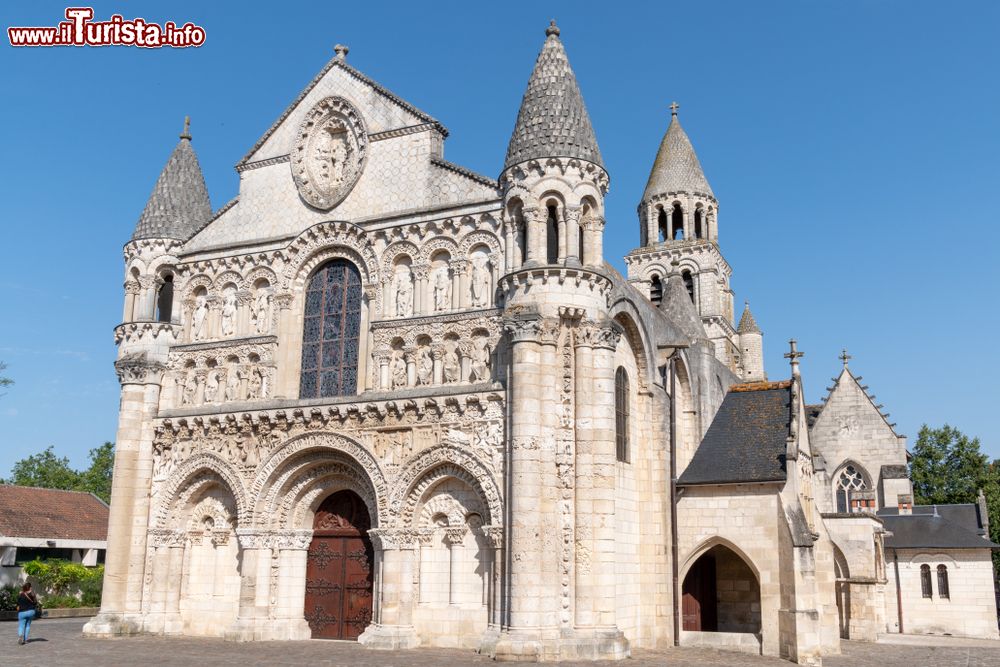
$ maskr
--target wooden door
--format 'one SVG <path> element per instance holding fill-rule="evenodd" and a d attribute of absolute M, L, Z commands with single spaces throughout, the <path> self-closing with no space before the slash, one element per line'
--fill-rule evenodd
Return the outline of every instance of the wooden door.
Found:
<path fill-rule="evenodd" d="M 710 554 L 705 554 L 698 559 L 689 571 L 683 582 L 682 591 L 682 629 L 690 631 L 717 631 L 716 565 L 714 556 Z"/>
<path fill-rule="evenodd" d="M 363 502 L 354 492 L 342 491 L 329 496 L 317 510 L 314 522 L 314 535 L 308 551 L 306 576 L 305 617 L 312 631 L 313 638 L 355 640 L 371 621 L 373 592 L 373 549 L 367 531 L 370 526 L 370 518 Z"/>

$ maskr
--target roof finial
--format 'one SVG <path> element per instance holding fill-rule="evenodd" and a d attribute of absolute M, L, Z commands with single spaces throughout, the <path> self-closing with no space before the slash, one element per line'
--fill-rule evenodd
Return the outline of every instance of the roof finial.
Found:
<path fill-rule="evenodd" d="M 345 61 L 350 48 L 346 45 L 340 44 L 335 44 L 334 49 L 337 60 Z"/>
<path fill-rule="evenodd" d="M 791 363 L 793 377 L 797 377 L 800 375 L 799 368 L 799 363 L 798 359 L 804 356 L 803 352 L 798 351 L 797 346 L 797 342 L 794 338 L 789 341 L 790 351 L 784 354 L 784 358 L 790 359 L 790 365 Z"/>
<path fill-rule="evenodd" d="M 560 34 L 560 29 L 557 27 L 555 19 L 551 19 L 550 23 L 545 32 L 546 37 L 554 35 L 558 37 Z"/>
<path fill-rule="evenodd" d="M 185 115 L 183 131 L 179 136 L 180 139 L 185 139 L 191 141 L 192 137 L 190 133 L 190 117 Z"/>
<path fill-rule="evenodd" d="M 671 112 L 672 117 L 676 117 L 678 114 L 678 110 L 681 106 L 675 101 L 669 105 Z"/>
<path fill-rule="evenodd" d="M 845 347 L 839 357 L 841 360 L 845 369 L 847 369 L 849 360 L 853 358 L 852 356 L 848 354 L 848 353 Z"/>

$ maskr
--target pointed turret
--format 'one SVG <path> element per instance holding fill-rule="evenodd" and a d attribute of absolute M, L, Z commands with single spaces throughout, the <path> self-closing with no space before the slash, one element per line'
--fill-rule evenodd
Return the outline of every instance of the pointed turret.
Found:
<path fill-rule="evenodd" d="M 643 199 L 647 200 L 654 196 L 678 192 L 707 196 L 714 199 L 714 194 L 705 176 L 692 144 L 680 123 L 677 113 L 679 106 L 674 102 L 671 106 L 672 116 L 668 128 L 662 140 L 644 192 Z"/>
<path fill-rule="evenodd" d="M 762 332 L 758 326 L 747 302 L 745 302 L 745 308 L 737 330 L 742 360 L 742 374 L 744 381 L 761 381 L 766 380 L 766 374 L 764 370 L 763 357 Z"/>
<path fill-rule="evenodd" d="M 575 76 L 559 36 L 559 29 L 553 20 L 546 31 L 546 40 L 539 54 L 522 100 L 515 127 L 510 140 L 505 161 L 505 168 L 529 160 L 550 157 L 562 157 L 583 159 L 603 167 L 603 163 L 590 119 Z"/>
<path fill-rule="evenodd" d="M 159 176 L 132 236 L 132 240 L 150 238 L 187 240 L 210 219 L 212 211 L 208 192 L 198 160 L 192 145 L 188 119 L 186 117 L 184 130 L 177 145 Z"/>

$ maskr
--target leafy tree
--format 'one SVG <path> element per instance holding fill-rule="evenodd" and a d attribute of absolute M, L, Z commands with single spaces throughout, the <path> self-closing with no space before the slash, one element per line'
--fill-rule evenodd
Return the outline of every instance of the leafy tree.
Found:
<path fill-rule="evenodd" d="M 989 470 L 988 457 L 980 451 L 980 442 L 978 438 L 970 438 L 960 431 L 946 424 L 942 428 L 934 429 L 922 425 L 914 446 L 910 472 L 913 486 L 915 504 L 943 504 L 976 502 L 978 490 L 986 485 Z"/>
<path fill-rule="evenodd" d="M 89 452 L 90 464 L 87 469 L 80 471 L 73 470 L 67 457 L 58 457 L 50 446 L 42 452 L 17 461 L 13 466 L 11 477 L 3 483 L 46 488 L 89 492 L 110 503 L 111 482 L 114 458 L 114 443 L 107 442 Z"/>
<path fill-rule="evenodd" d="M 4 375 L 0 374 L 0 387 L 5 387 L 10 386 L 14 384 L 14 380 Z M 6 370 L 7 366 L 6 362 L 0 362 L 0 373 Z M 1 397 L 4 394 L 0 394 Z"/>

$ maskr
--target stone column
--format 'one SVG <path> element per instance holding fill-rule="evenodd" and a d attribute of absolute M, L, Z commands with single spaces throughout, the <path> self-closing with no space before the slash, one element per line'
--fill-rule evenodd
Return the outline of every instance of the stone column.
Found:
<path fill-rule="evenodd" d="M 565 212 L 561 211 L 565 214 L 559 216 L 556 221 L 558 233 L 557 246 L 557 261 L 561 264 L 566 261 L 568 245 L 567 240 L 567 225 Z M 557 208 L 557 215 L 560 211 Z"/>
<path fill-rule="evenodd" d="M 123 317 L 121 322 L 130 322 L 136 320 L 135 314 L 136 310 L 136 303 L 141 292 L 141 286 L 139 282 L 135 280 L 129 280 L 124 283 L 125 296 Z"/>
<path fill-rule="evenodd" d="M 375 550 L 380 575 L 377 579 L 380 587 L 375 592 L 377 603 L 377 613 L 373 622 L 358 638 L 358 642 L 370 648 L 388 650 L 414 648 L 420 644 L 412 623 L 414 602 L 413 594 L 414 559 L 417 546 L 417 532 L 410 529 L 375 528 L 369 531 Z"/>
<path fill-rule="evenodd" d="M 145 352 L 123 355 L 114 365 L 122 386 L 114 468 L 114 479 L 109 517 L 108 543 L 101 612 L 85 625 L 84 633 L 96 636 L 112 636 L 137 632 L 141 629 L 142 597 L 145 577 L 150 488 L 152 479 L 152 444 L 154 437 L 153 419 L 157 412 L 164 364 L 147 359 Z"/>
<path fill-rule="evenodd" d="M 461 259 L 452 261 L 452 266 L 454 270 L 457 284 L 457 291 L 453 286 L 453 292 L 452 299 L 457 308 L 463 309 L 467 308 L 471 305 L 469 267 L 469 260 Z"/>
<path fill-rule="evenodd" d="M 523 213 L 526 229 L 526 235 L 527 256 L 526 265 L 536 266 L 544 262 L 545 256 L 545 231 L 544 227 L 545 223 L 542 209 L 535 207 L 524 207 Z"/>
<path fill-rule="evenodd" d="M 459 604 L 458 595 L 459 583 L 457 580 L 457 573 L 458 555 L 461 551 L 464 542 L 464 538 L 468 531 L 467 527 L 463 526 L 445 528 L 445 533 L 444 540 L 449 549 L 449 592 L 448 597 L 449 604 L 454 605 Z"/>
<path fill-rule="evenodd" d="M 428 280 L 429 272 L 429 266 L 425 264 L 418 264 L 413 266 L 414 286 L 413 313 L 415 315 L 431 314 L 434 309 L 434 302 Z"/>
<path fill-rule="evenodd" d="M 417 375 L 416 374 L 416 349 L 411 347 L 412 348 L 407 348 L 403 351 L 407 372 L 407 387 L 412 387 L 416 386 Z"/>
<path fill-rule="evenodd" d="M 443 384 L 443 357 L 445 352 L 444 345 L 435 342 L 432 347 L 431 352 L 433 360 L 433 382 L 435 385 L 439 385 Z"/>
<path fill-rule="evenodd" d="M 575 355 L 574 382 L 576 450 L 575 473 L 575 521 L 574 530 L 576 543 L 574 568 L 575 576 L 575 627 L 582 628 L 593 626 L 595 622 L 595 592 L 591 584 L 592 564 L 590 557 L 593 547 L 593 522 L 591 518 L 594 503 L 593 476 L 593 430 L 592 413 L 593 329 L 588 325 L 580 323 L 574 331 Z"/>
<path fill-rule="evenodd" d="M 505 227 L 505 250 L 504 254 L 505 270 L 507 272 L 514 270 L 515 266 L 514 260 L 515 250 L 516 227 L 517 223 L 513 216 L 507 214 L 504 221 Z"/>
<path fill-rule="evenodd" d="M 180 634 L 183 628 L 183 624 L 180 614 L 180 596 L 183 577 L 183 569 L 187 538 L 183 532 L 178 532 L 173 537 L 168 546 L 168 580 L 163 630 L 164 634 Z"/>
<path fill-rule="evenodd" d="M 375 385 L 373 388 L 379 391 L 388 391 L 390 388 L 390 382 L 389 363 L 391 356 L 391 351 L 387 348 L 381 348 L 373 352 L 373 357 L 377 370 Z"/>
<path fill-rule="evenodd" d="M 665 216 L 667 224 L 666 227 L 667 238 L 665 239 L 668 241 L 672 241 L 674 236 L 673 217 L 673 207 L 672 205 L 668 207 L 664 207 Z"/>
<path fill-rule="evenodd" d="M 256 335 L 256 330 L 252 328 L 250 313 L 250 308 L 253 298 L 253 294 L 250 290 L 242 289 L 236 293 L 238 307 L 237 316 L 237 322 L 235 328 L 234 337 L 239 337 L 251 335 Z"/>
<path fill-rule="evenodd" d="M 542 616 L 544 626 L 553 627 L 558 625 L 560 602 L 560 589 L 559 554 L 561 541 L 559 496 L 560 488 L 556 463 L 556 433 L 559 427 L 560 393 L 561 385 L 560 360 L 557 353 L 560 333 L 560 319 L 547 318 L 542 320 L 539 336 L 541 360 L 539 392 L 537 398 L 542 435 L 538 452 L 540 484 L 538 505 L 535 510 L 540 516 L 541 531 L 539 535 L 540 547 L 543 557 L 539 564 L 540 576 L 540 591 L 539 610 Z"/>
<path fill-rule="evenodd" d="M 565 259 L 567 265 L 579 265 L 581 260 L 580 237 L 580 227 L 581 207 L 569 207 L 566 211 L 566 255 Z"/>
<path fill-rule="evenodd" d="M 257 529 L 237 528 L 236 533 L 240 548 L 240 586 L 238 619 L 225 633 L 226 639 L 242 641 L 269 639 L 269 624 L 267 598 L 271 553 L 269 533 Z"/>
<path fill-rule="evenodd" d="M 276 589 L 276 598 L 271 610 L 273 615 L 271 622 L 271 639 L 276 640 L 306 639 L 311 638 L 311 631 L 304 617 L 304 607 L 305 585 L 308 551 L 313 532 L 309 530 L 276 531 L 272 537 L 272 547 L 278 551 L 277 559 L 278 563 Z"/>
<path fill-rule="evenodd" d="M 658 219 L 657 208 L 651 204 L 646 206 L 646 246 L 654 246 L 658 241 Z"/>
<path fill-rule="evenodd" d="M 502 614 L 503 600 L 500 594 L 502 590 L 503 564 L 503 526 L 485 525 L 480 528 L 486 540 L 490 555 L 487 590 L 488 624 L 497 631 L 502 623 Z"/>

